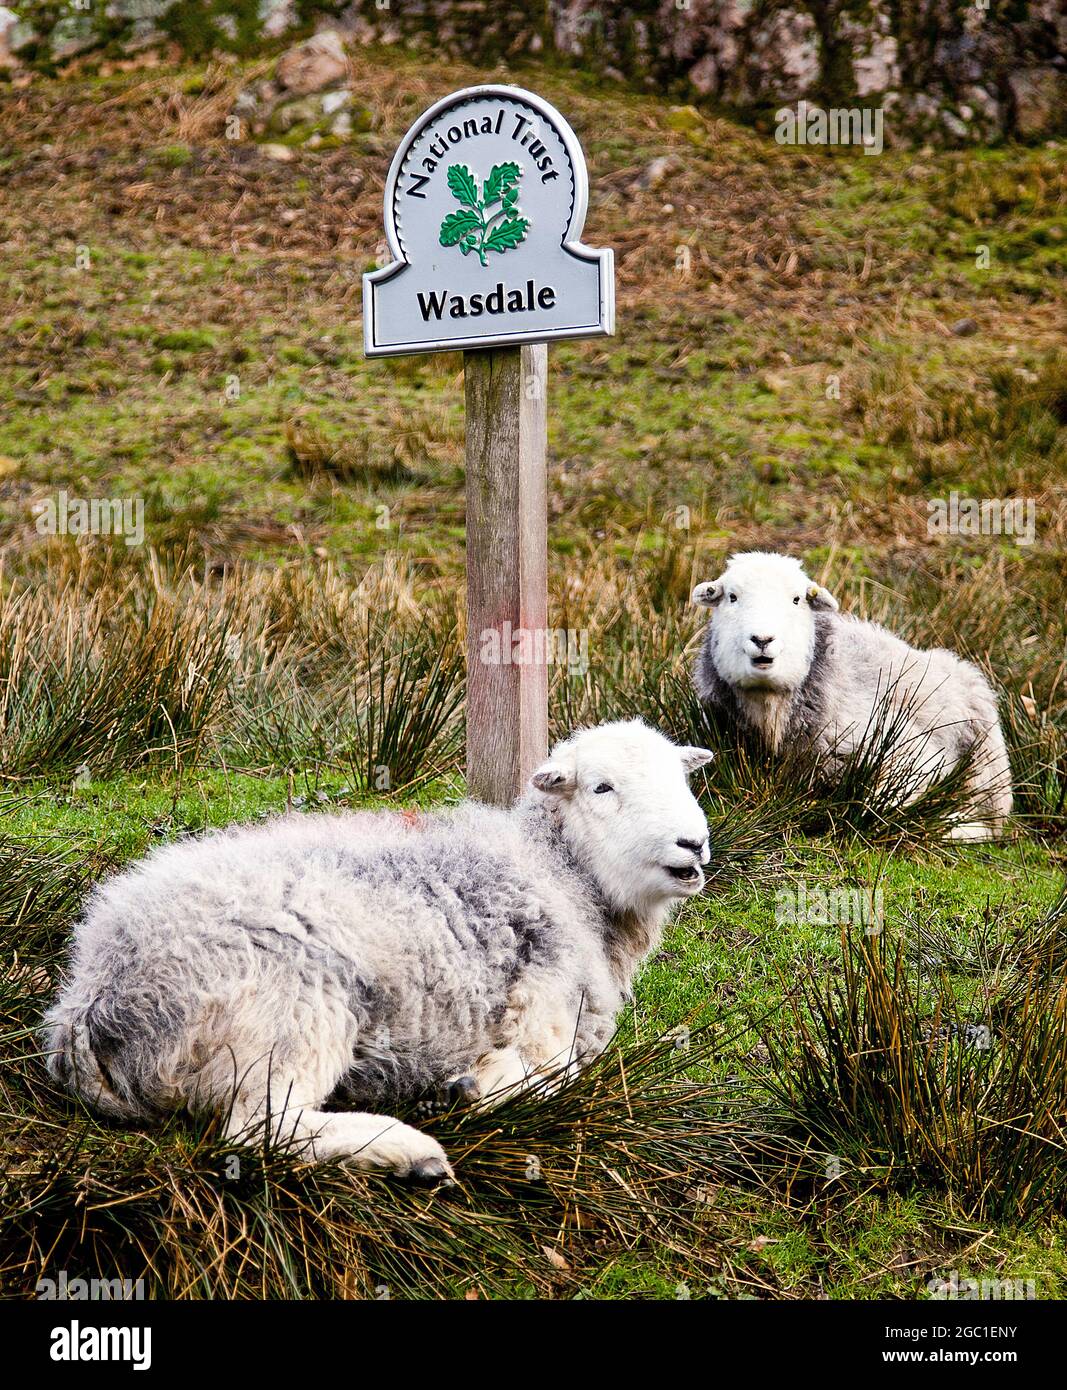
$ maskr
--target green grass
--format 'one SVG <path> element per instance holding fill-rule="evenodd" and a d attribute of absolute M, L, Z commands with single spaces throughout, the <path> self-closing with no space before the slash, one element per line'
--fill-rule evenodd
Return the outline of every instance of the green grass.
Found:
<path fill-rule="evenodd" d="M 613 342 L 561 345 L 552 351 L 550 436 L 554 547 L 562 554 L 600 534 L 622 540 L 638 526 L 664 530 L 677 506 L 690 508 L 693 544 L 706 548 L 724 517 L 734 536 L 755 531 L 789 545 L 836 509 L 885 513 L 869 542 L 884 548 L 915 495 L 965 479 L 997 494 L 1029 489 L 1055 506 L 1048 462 L 1062 460 L 1062 402 L 1047 427 L 991 452 L 987 421 L 975 417 L 946 439 L 915 437 L 907 415 L 964 411 L 1006 373 L 1024 407 L 1030 377 L 1052 370 L 1065 267 L 1063 160 L 1058 148 L 888 153 L 879 159 L 820 156 L 779 146 L 721 121 L 674 132 L 663 103 L 538 73 L 581 131 L 592 170 L 589 242 L 620 246 L 618 338 Z M 240 80 L 219 70 L 115 76 L 90 85 L 110 99 L 110 126 L 77 101 L 63 133 L 66 182 L 43 188 L 44 166 L 29 159 L 36 123 L 51 121 L 53 83 L 35 84 L 19 122 L 0 126 L 0 148 L 10 152 L 26 217 L 6 227 L 9 262 L 0 292 L 0 451 L 20 485 L 0 492 L 0 540 L 21 541 L 29 527 L 28 500 L 50 487 L 147 496 L 149 541 L 167 546 L 191 539 L 210 556 L 280 557 L 320 550 L 356 567 L 381 550 L 380 507 L 389 508 L 389 546 L 411 556 L 429 578 L 457 570 L 462 427 L 453 356 L 369 363 L 363 358 L 354 267 L 372 263 L 381 228 L 376 179 L 352 189 L 353 169 L 379 174 L 423 87 L 437 91 L 477 74 L 380 53 L 356 56 L 357 80 L 377 113 L 374 130 L 331 156 L 304 150 L 291 168 L 266 167 L 222 137 L 226 87 Z M 630 182 L 645 161 L 671 152 L 685 159 L 670 188 L 635 194 Z M 305 468 L 291 435 L 310 428 L 323 445 Z M 244 213 L 236 225 L 213 216 L 238 188 Z M 947 327 L 967 316 L 981 325 L 976 337 L 954 338 Z M 906 533 L 920 551 L 928 540 L 912 520 Z M 154 100 L 170 94 L 174 110 L 161 120 Z M 975 266 L 980 245 L 991 249 L 988 269 Z"/>
<path fill-rule="evenodd" d="M 882 1193 L 828 1182 L 761 1190 L 710 1172 L 693 1217 L 705 1235 L 688 1254 L 641 1242 L 627 1254 L 608 1245 L 601 1256 L 558 1267 L 533 1249 L 534 1271 L 517 1279 L 494 1267 L 489 1284 L 459 1270 L 453 1292 L 460 1296 L 472 1284 L 497 1297 L 661 1298 L 740 1297 L 924 1298 L 928 1279 L 949 1276 L 1034 1280 L 1040 1297 L 1058 1297 L 1067 1285 L 1060 1216 L 1029 1222 L 975 1221 L 960 1210 L 956 1194 L 909 1188 L 907 1176 Z M 641 977 L 634 1005 L 621 1022 L 619 1044 L 625 1048 L 703 1022 L 711 1026 L 710 1045 L 701 1055 L 700 1072 L 722 1083 L 762 1085 L 768 1059 L 762 1036 L 780 1029 L 784 1003 L 803 978 L 836 980 L 841 965 L 841 928 L 831 923 L 786 924 L 776 918 L 777 895 L 783 886 L 858 884 L 883 888 L 886 936 L 907 941 L 917 919 L 938 924 L 965 947 L 992 917 L 1006 935 L 1037 923 L 1063 878 L 1060 855 L 1027 843 L 948 855 L 938 850 L 902 858 L 854 845 L 789 836 L 756 883 L 735 882 L 686 907 Z M 46 782 L 22 787 L 3 808 L 5 847 L 83 861 L 91 879 L 112 871 L 165 839 L 285 810 L 376 804 L 374 797 L 354 796 L 338 776 L 316 769 L 284 778 L 193 769 L 180 776 L 124 777 L 67 788 Z M 196 1136 L 181 1122 L 169 1123 L 159 1151 L 174 1163 L 201 1166 Z M 134 1133 L 124 1140 L 126 1164 L 144 1162 L 152 1151 Z M 459 793 L 456 785 L 425 788 L 417 803 L 427 807 Z M 59 902 L 63 916 L 74 910 L 71 901 Z M 96 1142 L 114 1147 L 105 1130 Z"/>

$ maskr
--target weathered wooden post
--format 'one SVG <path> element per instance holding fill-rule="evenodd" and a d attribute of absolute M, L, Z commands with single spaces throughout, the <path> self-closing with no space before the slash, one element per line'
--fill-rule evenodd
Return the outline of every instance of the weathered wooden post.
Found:
<path fill-rule="evenodd" d="M 547 345 L 468 351 L 465 355 L 466 442 L 467 639 L 468 665 L 467 718 L 467 776 L 470 795 L 497 804 L 510 805 L 548 749 L 547 662 L 544 642 L 524 661 L 482 660 L 494 654 L 484 633 L 547 633 L 547 533 L 546 430 Z M 515 652 L 502 642 L 500 656 Z"/>
<path fill-rule="evenodd" d="M 467 584 L 467 778 L 471 795 L 498 804 L 510 804 L 547 750 L 547 668 L 551 647 L 547 608 L 547 507 L 546 503 L 547 341 L 612 334 L 614 327 L 613 252 L 586 248 L 579 241 L 587 203 L 587 176 L 581 148 L 567 123 L 546 101 L 516 87 L 486 86 L 459 91 L 432 106 L 408 132 L 394 157 L 385 185 L 385 231 L 394 262 L 364 276 L 364 337 L 367 356 L 461 349 L 465 352 Z"/>

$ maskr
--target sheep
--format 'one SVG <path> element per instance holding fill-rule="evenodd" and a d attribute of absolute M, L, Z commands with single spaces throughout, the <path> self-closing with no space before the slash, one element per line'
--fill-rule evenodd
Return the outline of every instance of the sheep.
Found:
<path fill-rule="evenodd" d="M 713 609 L 692 675 L 700 703 L 742 721 L 770 750 L 800 744 L 830 763 L 852 751 L 880 726 L 894 744 L 888 764 L 900 770 L 911 800 L 966 756 L 971 762 L 966 778 L 967 810 L 948 831 L 952 839 L 988 839 L 1001 832 L 1013 806 L 1010 767 L 993 688 L 977 668 L 944 648 L 918 651 L 878 624 L 839 613 L 834 596 L 806 575 L 800 562 L 786 555 L 755 551 L 732 555 L 721 577 L 695 586 L 692 602 Z"/>
<path fill-rule="evenodd" d="M 75 931 L 70 975 L 45 1019 L 50 1072 L 103 1115 L 130 1122 L 177 1110 L 223 1116 L 225 1135 L 249 1143 L 265 1135 L 294 1144 L 313 1162 L 332 1159 L 429 1184 L 451 1181 L 452 1166 L 436 1139 L 376 1108 L 429 1095 L 484 1106 L 530 1086 L 564 1084 L 606 1047 L 639 965 L 656 946 L 673 906 L 703 889 L 709 828 L 686 778 L 713 755 L 705 749 L 678 746 L 637 719 L 581 730 L 555 748 L 510 810 L 471 802 L 438 812 L 292 815 L 163 847 L 97 889 Z"/>

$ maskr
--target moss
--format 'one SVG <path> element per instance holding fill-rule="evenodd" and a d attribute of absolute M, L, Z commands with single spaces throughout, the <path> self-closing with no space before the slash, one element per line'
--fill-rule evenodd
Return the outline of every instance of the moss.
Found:
<path fill-rule="evenodd" d="M 218 50 L 244 55 L 252 53 L 262 39 L 262 28 L 258 11 L 258 0 L 177 0 L 159 21 L 160 28 L 194 59 L 203 58 Z M 232 26 L 219 21 L 233 20 L 233 32 L 228 32 Z"/>
<path fill-rule="evenodd" d="M 152 157 L 155 162 L 166 168 L 175 169 L 186 165 L 194 158 L 194 151 L 186 144 L 174 144 L 155 151 Z"/>
<path fill-rule="evenodd" d="M 158 347 L 167 351 L 194 352 L 206 350 L 214 347 L 216 341 L 213 334 L 205 330 L 180 329 L 163 333 L 157 336 L 156 341 Z"/>

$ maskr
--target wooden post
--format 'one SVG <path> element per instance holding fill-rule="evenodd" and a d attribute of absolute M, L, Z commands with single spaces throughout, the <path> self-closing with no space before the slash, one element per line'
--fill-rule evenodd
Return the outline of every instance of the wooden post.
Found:
<path fill-rule="evenodd" d="M 547 752 L 547 547 L 546 438 L 547 344 L 467 351 L 464 356 L 466 428 L 467 697 L 466 706 L 468 795 L 493 804 L 510 805 Z M 515 663 L 512 637 L 527 633 L 525 644 L 531 660 Z M 496 648 L 502 659 L 486 661 Z"/>

